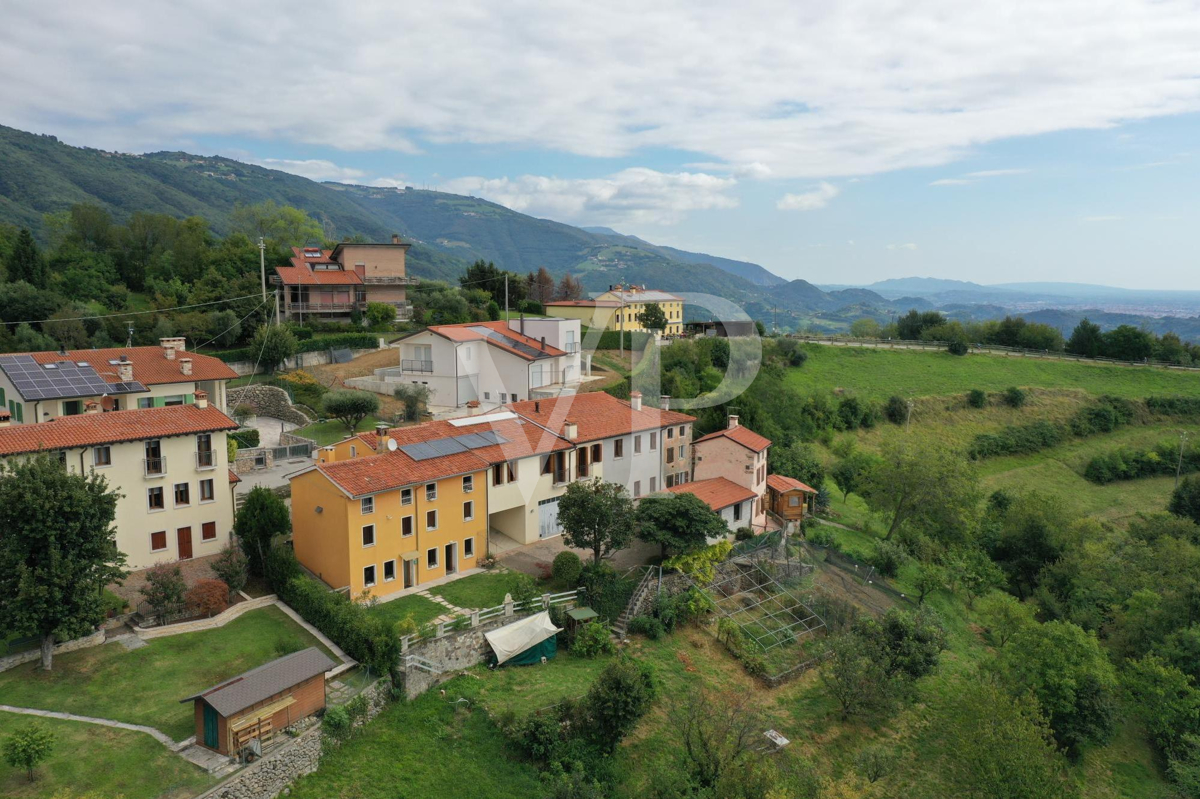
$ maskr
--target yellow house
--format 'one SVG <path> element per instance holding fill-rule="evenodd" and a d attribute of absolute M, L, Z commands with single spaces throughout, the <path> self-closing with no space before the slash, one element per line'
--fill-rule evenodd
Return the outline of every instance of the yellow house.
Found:
<path fill-rule="evenodd" d="M 321 452 L 316 464 L 291 476 L 293 544 L 298 561 L 334 589 L 348 588 L 352 597 L 366 590 L 379 597 L 472 568 L 485 553 L 487 537 L 487 465 L 469 449 L 443 454 L 438 453 L 452 447 L 431 448 L 423 443 L 431 439 L 415 427 L 351 438 Z"/>
<path fill-rule="evenodd" d="M 662 331 L 663 335 L 676 336 L 683 334 L 683 298 L 658 290 L 647 290 L 645 286 L 618 284 L 591 300 L 549 302 L 545 304 L 547 312 L 558 316 L 581 319 L 588 327 L 601 327 L 606 330 L 619 330 L 641 332 L 647 332 L 637 319 L 650 303 L 660 305 L 667 319 L 667 327 Z"/>

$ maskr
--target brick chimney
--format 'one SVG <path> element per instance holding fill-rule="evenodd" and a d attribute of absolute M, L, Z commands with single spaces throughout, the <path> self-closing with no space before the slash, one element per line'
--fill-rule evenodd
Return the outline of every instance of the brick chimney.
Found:
<path fill-rule="evenodd" d="M 85 404 L 85 413 L 90 414 L 100 414 L 100 403 L 94 400 L 88 400 Z"/>
<path fill-rule="evenodd" d="M 133 366 L 132 362 L 128 360 L 127 356 L 121 355 L 117 364 L 119 377 L 121 382 L 132 382 L 134 378 Z"/>
<path fill-rule="evenodd" d="M 632 411 L 642 411 L 642 393 L 639 391 L 633 391 L 630 395 L 630 400 Z"/>
<path fill-rule="evenodd" d="M 163 346 L 164 354 L 167 360 L 175 360 L 175 347 L 171 344 L 164 344 Z"/>
<path fill-rule="evenodd" d="M 186 337 L 164 337 L 160 339 L 160 346 L 163 348 L 165 357 L 169 360 L 174 360 L 176 352 L 182 352 L 186 351 Z"/>
<path fill-rule="evenodd" d="M 389 425 L 385 422 L 378 422 L 375 428 L 376 440 L 376 452 L 381 454 L 387 451 L 387 444 Z"/>
<path fill-rule="evenodd" d="M 208 393 L 201 389 L 197 389 L 194 393 L 194 403 L 197 408 L 202 410 L 208 408 Z"/>
<path fill-rule="evenodd" d="M 733 429 L 739 427 L 739 416 L 735 414 L 730 414 L 728 418 L 728 429 Z"/>
<path fill-rule="evenodd" d="M 186 376 L 190 376 L 192 373 L 192 368 L 193 360 L 190 358 L 181 358 L 180 363 L 181 373 Z"/>
<path fill-rule="evenodd" d="M 664 411 L 669 410 L 670 406 L 670 396 L 664 394 L 660 396 L 660 409 Z"/>
<path fill-rule="evenodd" d="M 578 428 L 576 422 L 572 420 L 566 420 L 563 429 L 563 434 L 566 439 L 574 442 L 578 436 Z"/>
<path fill-rule="evenodd" d="M 401 237 L 397 234 L 392 234 L 391 239 L 393 245 L 397 245 L 401 244 Z"/>

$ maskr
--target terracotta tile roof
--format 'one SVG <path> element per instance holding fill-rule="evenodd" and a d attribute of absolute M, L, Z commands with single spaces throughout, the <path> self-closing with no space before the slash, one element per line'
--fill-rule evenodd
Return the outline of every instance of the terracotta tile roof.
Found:
<path fill-rule="evenodd" d="M 639 411 L 634 411 L 630 404 L 602 392 L 563 396 L 552 399 L 523 401 L 506 406 L 518 414 L 563 436 L 565 423 L 570 420 L 578 426 L 576 442 L 592 441 L 647 430 L 656 430 L 673 425 L 695 422 L 694 417 L 673 411 L 644 407 Z"/>
<path fill-rule="evenodd" d="M 181 405 L 160 408 L 140 409 L 62 417 L 38 424 L 28 424 L 0 428 L 0 455 L 5 455 L 82 447 L 237 429 L 235 422 L 214 406 L 201 409 L 194 405 Z"/>
<path fill-rule="evenodd" d="M 798 490 L 808 493 L 817 494 L 817 490 L 793 478 L 777 474 L 770 474 L 767 478 L 767 483 L 768 487 L 778 492 L 784 492 L 794 490 Z"/>
<path fill-rule="evenodd" d="M 728 438 L 755 452 L 760 452 L 771 446 L 772 442 L 768 439 L 740 425 L 736 427 L 724 429 L 704 436 L 696 440 L 696 444 L 721 437 Z"/>
<path fill-rule="evenodd" d="M 319 258 L 306 258 L 302 249 L 294 246 L 290 266 L 276 267 L 276 271 L 284 285 L 361 285 L 363 281 L 356 271 L 339 269 L 333 270 L 313 270 L 310 265 L 315 263 L 332 264 L 338 263 L 332 257 L 332 251 L 323 250 Z"/>
<path fill-rule="evenodd" d="M 109 361 L 118 361 L 123 354 L 133 363 L 133 380 L 147 386 L 172 383 L 189 383 L 201 381 L 234 379 L 239 376 L 230 367 L 215 357 L 184 351 L 177 351 L 174 360 L 167 360 L 162 346 L 143 346 L 128 348 L 112 348 L 67 351 L 65 356 L 56 351 L 27 353 L 37 362 L 43 364 L 67 361 L 88 363 L 106 381 L 112 383 L 120 382 L 116 366 Z M 192 375 L 182 374 L 181 358 L 192 358 Z"/>
<path fill-rule="evenodd" d="M 441 325 L 429 326 L 428 330 L 453 341 L 486 341 L 489 345 L 508 352 L 530 361 L 540 357 L 558 356 L 565 355 L 565 351 L 549 345 L 544 346 L 539 339 L 524 335 L 509 327 L 506 321 L 478 322 L 450 325 Z M 505 341 L 482 332 L 479 328 L 485 328 L 503 336 L 511 341 L 537 351 L 530 353 Z"/>
<path fill-rule="evenodd" d="M 228 473 L 229 480 L 229 484 L 234 484 L 239 483 L 243 480 L 232 470 L 229 470 Z"/>
<path fill-rule="evenodd" d="M 743 501 L 755 499 L 757 495 L 750 489 L 739 485 L 723 477 L 717 477 L 678 485 L 665 489 L 671 493 L 690 493 L 695 495 L 716 512 Z"/>

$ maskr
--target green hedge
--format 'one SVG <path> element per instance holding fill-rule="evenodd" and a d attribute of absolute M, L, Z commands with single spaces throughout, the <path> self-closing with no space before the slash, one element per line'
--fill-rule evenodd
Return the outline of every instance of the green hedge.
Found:
<path fill-rule="evenodd" d="M 649 333 L 626 331 L 624 335 L 624 346 L 626 350 L 634 349 L 641 350 L 645 348 L 647 342 L 651 337 Z M 619 331 L 606 330 L 599 336 L 599 340 L 594 349 L 599 350 L 616 350 L 620 349 Z M 582 336 L 585 344 L 589 343 L 586 331 Z"/>
<path fill-rule="evenodd" d="M 978 434 L 967 452 L 972 459 L 979 459 L 1007 455 L 1031 453 L 1060 444 L 1068 436 L 1065 426 L 1045 421 L 1039 421 L 1028 425 L 1005 427 L 996 434 Z"/>
<path fill-rule="evenodd" d="M 229 434 L 230 438 L 236 440 L 240 449 L 246 449 L 260 447 L 260 431 L 254 428 L 241 429 Z"/>
<path fill-rule="evenodd" d="M 352 658 L 382 673 L 388 672 L 397 662 L 400 654 L 400 642 L 386 622 L 369 614 L 366 608 L 340 593 L 332 592 L 309 577 L 301 575 L 290 578 L 277 592 L 279 597 L 311 624 L 326 635 Z"/>
<path fill-rule="evenodd" d="M 297 342 L 297 353 L 316 352 L 331 349 L 375 349 L 378 345 L 378 336 L 367 333 L 342 333 L 315 337 Z M 258 353 L 250 347 L 242 348 L 215 353 L 214 357 L 226 362 L 249 361 L 253 362 L 257 359 Z"/>
<path fill-rule="evenodd" d="M 1146 404 L 1149 410 L 1155 413 L 1174 416 L 1200 416 L 1200 397 L 1187 397 L 1171 396 L 1165 397 L 1151 396 L 1146 399 Z"/>
<path fill-rule="evenodd" d="M 1093 457 L 1085 469 L 1084 475 L 1089 481 L 1102 485 L 1121 480 L 1127 480 L 1145 477 L 1174 475 L 1179 467 L 1184 474 L 1200 470 L 1200 446 L 1184 447 L 1181 468 L 1178 442 L 1165 441 L 1148 450 L 1140 451 L 1125 448 L 1121 448 Z"/>

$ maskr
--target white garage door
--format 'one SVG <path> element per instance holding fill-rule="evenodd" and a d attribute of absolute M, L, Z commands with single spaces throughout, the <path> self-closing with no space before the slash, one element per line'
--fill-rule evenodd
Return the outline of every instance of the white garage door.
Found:
<path fill-rule="evenodd" d="M 558 520 L 558 497 L 539 501 L 538 513 L 539 529 L 539 538 L 543 539 L 561 535 L 562 529 Z"/>

